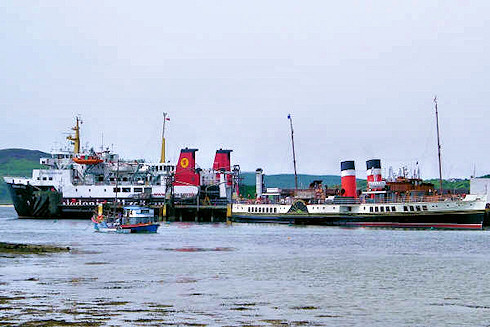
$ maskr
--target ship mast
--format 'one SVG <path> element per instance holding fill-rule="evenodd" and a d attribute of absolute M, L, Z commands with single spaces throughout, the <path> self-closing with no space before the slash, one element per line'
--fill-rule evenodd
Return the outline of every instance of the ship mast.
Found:
<path fill-rule="evenodd" d="M 160 164 L 161 163 L 165 163 L 166 158 L 165 157 L 165 136 L 165 125 L 167 118 L 167 114 L 165 111 L 163 114 L 163 121 L 162 138 L 161 156 Z"/>
<path fill-rule="evenodd" d="M 295 185 L 295 189 L 297 192 L 298 186 L 297 178 L 296 159 L 295 155 L 294 138 L 294 132 L 293 127 L 291 114 L 288 114 L 288 118 L 290 121 L 291 135 L 292 145 L 293 161 L 294 167 Z"/>
<path fill-rule="evenodd" d="M 441 155 L 441 148 L 440 141 L 439 128 L 438 111 L 438 107 L 437 98 L 435 95 L 434 100 L 435 105 L 436 121 L 437 138 L 438 156 L 439 174 L 440 188 L 440 192 L 441 196 L 443 193 L 442 178 L 442 174 Z"/>
<path fill-rule="evenodd" d="M 76 132 L 74 136 L 71 135 L 67 136 L 67 139 L 73 142 L 74 146 L 74 152 L 75 154 L 79 154 L 80 152 L 80 130 L 79 123 L 81 123 L 81 121 L 79 117 L 77 115 L 76 120 L 76 126 L 71 129 Z"/>

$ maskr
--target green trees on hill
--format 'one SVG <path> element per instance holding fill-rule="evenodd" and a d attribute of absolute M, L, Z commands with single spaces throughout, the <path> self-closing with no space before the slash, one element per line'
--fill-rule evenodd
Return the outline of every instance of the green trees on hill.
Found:
<path fill-rule="evenodd" d="M 300 188 L 307 188 L 312 181 L 317 180 L 322 180 L 324 185 L 326 185 L 330 188 L 339 188 L 341 180 L 340 176 L 330 175 L 308 175 L 300 174 L 298 177 Z M 294 188 L 294 174 L 279 174 L 277 175 L 265 175 L 265 183 L 267 187 Z M 469 193 L 470 185 L 469 179 L 450 179 L 442 181 L 444 190 L 459 193 Z M 255 196 L 255 173 L 251 172 L 242 173 L 242 186 L 240 190 L 242 196 Z M 367 188 L 367 181 L 363 179 L 357 179 L 357 188 L 363 190 Z M 434 184 L 437 189 L 439 188 L 439 179 L 431 179 L 426 181 Z M 490 178 L 490 174 L 482 177 Z"/>
<path fill-rule="evenodd" d="M 6 185 L 3 179 L 4 176 L 17 176 L 30 177 L 33 169 L 42 167 L 39 163 L 39 158 L 49 156 L 49 154 L 40 151 L 20 149 L 4 149 L 0 151 L 0 204 L 11 203 L 10 196 Z"/>

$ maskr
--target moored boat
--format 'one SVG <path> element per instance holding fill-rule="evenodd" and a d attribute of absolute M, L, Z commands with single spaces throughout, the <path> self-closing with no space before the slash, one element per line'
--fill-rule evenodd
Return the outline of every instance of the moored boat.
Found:
<path fill-rule="evenodd" d="M 475 195 L 468 195 L 464 198 L 422 198 L 409 201 L 349 201 L 339 198 L 328 199 L 324 202 L 316 203 L 308 203 L 299 199 L 289 203 L 263 203 L 253 202 L 243 203 L 237 202 L 232 205 L 232 220 L 236 222 L 256 222 L 323 225 L 332 226 L 355 227 L 407 228 L 420 229 L 482 229 L 485 210 L 486 201 Z"/>
<path fill-rule="evenodd" d="M 298 224 L 312 224 L 351 227 L 418 228 L 439 229 L 482 229 L 485 216 L 486 196 L 473 194 L 463 195 L 445 194 L 442 188 L 442 176 L 437 102 L 434 98 L 436 115 L 438 148 L 440 190 L 436 191 L 433 184 L 425 182 L 421 179 L 419 169 L 411 179 L 405 175 L 383 179 L 380 159 L 373 159 L 366 161 L 367 175 L 367 188 L 363 193 L 356 188 L 355 161 L 341 161 L 341 188 L 335 195 L 327 196 L 328 191 L 319 184 L 308 190 L 298 190 L 292 120 L 291 115 L 287 115 L 290 121 L 295 179 L 295 189 L 284 192 L 277 188 L 272 192 L 264 192 L 262 169 L 256 170 L 256 200 L 239 200 L 232 204 L 231 220 L 238 222 L 264 222 Z"/>
<path fill-rule="evenodd" d="M 96 232 L 136 233 L 156 233 L 160 225 L 155 216 L 153 208 L 141 206 L 128 206 L 122 207 L 110 208 L 106 214 L 103 205 L 99 205 L 97 212 L 92 218 L 92 222 L 94 223 L 94 228 Z"/>

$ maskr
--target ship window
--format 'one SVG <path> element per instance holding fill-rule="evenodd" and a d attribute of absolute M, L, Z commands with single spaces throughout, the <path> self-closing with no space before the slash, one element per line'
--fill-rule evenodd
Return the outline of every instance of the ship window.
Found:
<path fill-rule="evenodd" d="M 91 192 L 91 189 L 88 189 L 89 192 Z"/>
<path fill-rule="evenodd" d="M 426 205 L 423 205 L 422 208 L 424 211 L 427 211 L 428 209 Z"/>
<path fill-rule="evenodd" d="M 129 192 L 132 190 L 129 188 L 122 188 L 122 192 Z"/>
<path fill-rule="evenodd" d="M 53 180 L 53 177 L 49 177 L 49 180 Z"/>
<path fill-rule="evenodd" d="M 40 180 L 40 177 L 37 177 L 37 180 Z"/>
<path fill-rule="evenodd" d="M 404 211 L 408 211 L 408 207 L 406 206 L 404 206 Z"/>
<path fill-rule="evenodd" d="M 390 212 L 390 208 L 388 205 L 386 208 L 386 212 Z"/>
<path fill-rule="evenodd" d="M 115 180 L 114 177 L 109 177 L 111 178 L 108 180 L 113 181 Z"/>
<path fill-rule="evenodd" d="M 274 213 L 277 213 L 277 208 L 274 208 Z"/>
<path fill-rule="evenodd" d="M 134 192 L 139 193 L 140 193 L 144 190 L 141 188 L 134 188 Z"/>
<path fill-rule="evenodd" d="M 250 212 L 250 206 L 247 211 Z"/>
<path fill-rule="evenodd" d="M 99 176 L 98 179 L 99 182 L 103 181 L 104 177 L 103 176 Z"/>
<path fill-rule="evenodd" d="M 416 206 L 416 209 L 417 211 L 421 211 L 421 207 L 420 206 Z"/>
<path fill-rule="evenodd" d="M 379 211 L 378 207 L 375 207 L 375 212 L 378 212 Z"/>
<path fill-rule="evenodd" d="M 149 213 L 149 209 L 142 209 L 140 213 L 145 214 Z"/>
<path fill-rule="evenodd" d="M 144 189 L 144 193 L 149 194 L 153 193 L 152 192 L 152 188 L 150 187 L 145 187 Z"/>
<path fill-rule="evenodd" d="M 106 189 L 104 189 L 104 192 L 106 192 Z"/>
<path fill-rule="evenodd" d="M 370 208 L 370 212 L 374 212 L 372 211 L 374 210 L 372 206 Z"/>
<path fill-rule="evenodd" d="M 394 206 L 392 206 L 391 209 L 392 212 L 396 212 L 396 207 Z"/>
<path fill-rule="evenodd" d="M 410 211 L 414 211 L 414 207 L 412 206 L 410 206 Z"/>
<path fill-rule="evenodd" d="M 41 178 L 44 180 L 47 180 L 47 178 L 45 177 Z"/>
<path fill-rule="evenodd" d="M 113 191 L 116 192 L 120 192 L 121 190 L 119 187 L 118 188 L 114 188 Z"/>
<path fill-rule="evenodd" d="M 78 189 L 76 187 L 75 191 L 78 192 Z"/>
<path fill-rule="evenodd" d="M 384 212 L 384 207 L 380 207 L 380 212 Z"/>
<path fill-rule="evenodd" d="M 123 181 L 128 181 L 128 178 L 127 177 L 123 177 Z"/>

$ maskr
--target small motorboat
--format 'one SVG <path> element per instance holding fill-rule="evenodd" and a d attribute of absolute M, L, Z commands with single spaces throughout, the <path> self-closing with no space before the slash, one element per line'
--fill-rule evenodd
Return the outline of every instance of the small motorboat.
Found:
<path fill-rule="evenodd" d="M 106 215 L 104 211 L 103 205 L 99 205 L 97 212 L 98 213 L 91 218 L 94 223 L 94 228 L 96 232 L 117 233 L 156 233 L 160 225 L 155 217 L 153 208 L 141 206 L 127 206 L 116 208 Z"/>

